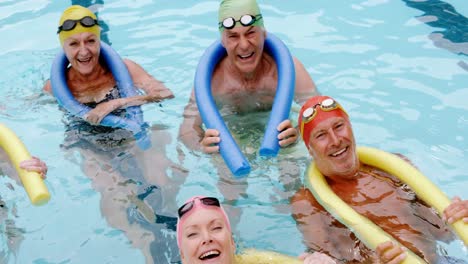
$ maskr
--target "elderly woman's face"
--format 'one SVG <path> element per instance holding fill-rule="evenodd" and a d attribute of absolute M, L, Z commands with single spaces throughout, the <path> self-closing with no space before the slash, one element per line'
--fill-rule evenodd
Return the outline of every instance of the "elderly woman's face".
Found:
<path fill-rule="evenodd" d="M 184 219 L 184 223 L 182 227 L 182 231 L 180 245 L 180 251 L 183 264 L 209 263 L 232 264 L 234 261 L 235 246 L 230 232 L 226 224 L 222 213 L 217 210 L 203 208 L 199 208 Z"/>
<path fill-rule="evenodd" d="M 86 75 L 92 73 L 96 66 L 99 62 L 100 46 L 100 42 L 98 37 L 94 34 L 87 32 L 82 32 L 74 35 L 68 38 L 64 41 L 63 48 L 67 58 L 71 64 L 71 66 L 81 74 Z"/>

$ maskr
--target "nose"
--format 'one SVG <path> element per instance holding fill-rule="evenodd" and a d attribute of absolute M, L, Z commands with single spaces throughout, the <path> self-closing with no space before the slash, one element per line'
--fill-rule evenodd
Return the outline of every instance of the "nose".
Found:
<path fill-rule="evenodd" d="M 340 142 L 340 140 L 338 136 L 335 132 L 336 131 L 331 130 L 329 133 L 329 137 L 332 145 L 337 146 L 339 146 Z"/>
<path fill-rule="evenodd" d="M 81 42 L 79 48 L 79 54 L 84 55 L 86 55 L 88 52 L 89 51 L 86 45 L 84 44 L 86 43 Z"/>
<path fill-rule="evenodd" d="M 202 244 L 209 244 L 213 242 L 213 240 L 210 234 L 210 233 L 205 231 L 205 232 L 202 233 L 202 236 L 203 240 Z"/>
<path fill-rule="evenodd" d="M 247 38 L 243 36 L 241 36 L 239 42 L 239 48 L 243 50 L 247 49 L 249 46 L 249 42 Z"/>

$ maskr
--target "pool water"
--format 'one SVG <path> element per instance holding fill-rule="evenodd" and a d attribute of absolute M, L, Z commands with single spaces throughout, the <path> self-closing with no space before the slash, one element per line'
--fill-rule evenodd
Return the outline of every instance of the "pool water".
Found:
<path fill-rule="evenodd" d="M 62 11 L 71 4 L 81 4 L 99 9 L 99 17 L 103 22 L 104 39 L 122 56 L 136 61 L 174 92 L 176 99 L 144 106 L 145 120 L 154 126 L 162 126 L 169 137 L 164 150 L 169 160 L 186 170 L 186 178 L 177 192 L 177 204 L 196 194 L 221 197 L 232 194 L 226 191 L 233 184 L 240 186 L 240 193 L 224 200 L 235 223 L 234 234 L 240 248 L 253 247 L 297 256 L 305 250 L 299 232 L 287 208 L 287 197 L 300 180 L 310 160 L 302 143 L 281 151 L 279 158 L 267 159 L 259 157 L 257 152 L 268 113 L 226 118 L 240 125 L 231 127 L 241 138 L 241 145 L 253 167 L 249 177 L 239 181 L 219 176 L 216 163 L 223 163 L 219 158 L 190 151 L 177 138 L 183 111 L 191 92 L 196 65 L 205 48 L 218 38 L 217 15 L 218 1 L 130 0 L 92 1 L 8 0 L 0 2 L 0 69 L 0 121 L 15 131 L 33 155 L 40 157 L 49 164 L 47 184 L 52 195 L 51 201 L 44 207 L 33 207 L 21 187 L 7 177 L 0 177 L 0 194 L 8 209 L 0 211 L 0 263 L 145 263 L 145 258 L 141 250 L 133 246 L 124 232 L 111 226 L 101 204 L 102 194 L 93 187 L 93 181 L 82 167 L 84 160 L 80 153 L 61 148 L 64 138 L 63 114 L 50 96 L 41 92 L 43 82 L 49 78 L 51 63 L 60 47 L 56 32 L 57 23 Z M 468 32 L 468 9 L 464 0 L 439 1 L 379 0 L 357 1 L 303 1 L 259 0 L 266 28 L 284 41 L 294 55 L 302 61 L 321 93 L 333 96 L 347 109 L 351 117 L 358 144 L 404 154 L 449 196 L 459 195 L 465 199 L 468 185 Z M 451 255 L 467 260 L 468 254 L 459 240 L 442 247 Z M 284 174 L 290 175 L 288 184 L 284 185 Z M 296 121 L 297 112 L 290 116 Z"/>

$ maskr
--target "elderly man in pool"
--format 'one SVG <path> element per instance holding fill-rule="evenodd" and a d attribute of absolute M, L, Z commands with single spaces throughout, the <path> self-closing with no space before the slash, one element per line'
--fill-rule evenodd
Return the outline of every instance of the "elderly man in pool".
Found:
<path fill-rule="evenodd" d="M 303 140 L 318 169 L 325 177 L 332 190 L 344 201 L 355 210 L 369 219 L 395 238 L 406 247 L 430 263 L 435 263 L 439 259 L 436 240 L 448 241 L 454 238 L 443 220 L 452 223 L 460 219 L 468 224 L 468 201 L 456 197 L 445 211 L 441 219 L 435 214 L 433 210 L 418 199 L 413 192 L 395 177 L 379 169 L 360 163 L 356 150 L 356 144 L 349 117 L 342 107 L 332 98 L 325 96 L 316 96 L 308 100 L 301 109 L 299 119 L 299 124 Z M 309 190 L 302 187 L 292 198 L 293 215 L 304 237 L 305 244 L 310 248 L 327 254 L 337 259 L 354 263 L 370 262 L 377 257 L 383 263 L 399 263 L 405 259 L 406 255 L 405 249 L 398 247 L 390 242 L 386 242 L 378 246 L 376 252 L 372 252 L 359 241 L 354 234 L 327 212 L 317 201 Z"/>
<path fill-rule="evenodd" d="M 270 263 L 268 264 L 298 263 L 302 262 L 306 264 L 332 264 L 336 262 L 324 254 L 316 252 L 312 254 L 302 255 L 297 259 L 272 252 L 250 250 L 235 256 L 236 250 L 235 242 L 232 236 L 229 218 L 217 198 L 209 197 L 195 196 L 190 199 L 180 207 L 178 211 L 179 217 L 177 225 L 177 240 L 179 247 L 181 258 L 183 264 L 207 263 L 232 264 L 255 264 Z"/>
<path fill-rule="evenodd" d="M 264 51 L 264 44 L 267 33 L 264 27 L 263 18 L 258 5 L 255 0 L 222 0 L 219 9 L 219 28 L 221 35 L 221 41 L 227 52 L 227 56 L 220 61 L 214 71 L 211 83 L 213 97 L 218 106 L 236 113 L 243 113 L 257 111 L 267 111 L 271 109 L 276 91 L 278 77 L 276 63 L 271 56 Z M 183 123 L 180 130 L 180 137 L 185 144 L 193 149 L 200 149 L 206 153 L 213 153 L 219 151 L 218 143 L 220 142 L 219 131 L 211 128 L 203 132 L 202 123 L 194 97 L 193 91 L 189 103 L 185 109 Z M 316 88 L 311 78 L 300 61 L 294 57 L 294 63 L 296 76 L 295 89 L 295 100 L 301 104 L 305 99 L 317 94 Z M 277 129 L 281 132 L 278 137 L 280 146 L 285 147 L 295 143 L 298 137 L 298 133 L 289 120 L 285 120 L 278 125 Z"/>

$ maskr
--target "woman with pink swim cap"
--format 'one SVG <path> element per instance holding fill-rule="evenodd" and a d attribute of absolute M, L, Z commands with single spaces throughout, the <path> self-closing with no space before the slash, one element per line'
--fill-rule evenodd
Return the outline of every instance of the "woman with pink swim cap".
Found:
<path fill-rule="evenodd" d="M 230 222 L 226 213 L 217 198 L 211 197 L 196 196 L 191 198 L 179 208 L 178 213 L 179 217 L 177 225 L 177 241 L 179 248 L 181 259 L 183 264 L 209 263 L 232 264 L 236 263 L 241 264 L 254 263 L 258 264 L 267 263 L 271 264 L 276 263 L 303 263 L 311 264 L 318 263 L 326 264 L 329 263 L 336 263 L 332 259 L 325 255 L 320 253 L 315 253 L 299 259 L 290 258 L 276 253 L 267 253 L 268 256 L 257 254 L 257 256 L 235 255 L 236 251 L 236 247 L 235 242 L 232 236 Z"/>

